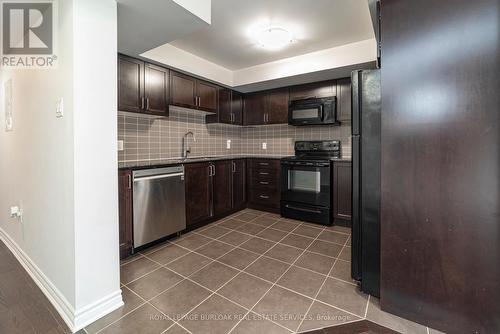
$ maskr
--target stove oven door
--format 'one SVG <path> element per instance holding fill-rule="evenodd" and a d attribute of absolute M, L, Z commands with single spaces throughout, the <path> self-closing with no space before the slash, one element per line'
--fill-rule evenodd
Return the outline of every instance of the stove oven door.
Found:
<path fill-rule="evenodd" d="M 331 192 L 330 177 L 330 165 L 329 161 L 321 162 L 293 161 L 282 161 L 281 166 L 281 199 L 282 201 L 313 206 L 318 206 L 328 208 L 330 207 L 330 196 Z"/>

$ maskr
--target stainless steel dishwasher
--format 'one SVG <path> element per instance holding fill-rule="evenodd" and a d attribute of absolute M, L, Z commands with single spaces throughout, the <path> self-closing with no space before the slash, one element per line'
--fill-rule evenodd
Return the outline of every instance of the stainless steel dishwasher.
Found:
<path fill-rule="evenodd" d="M 183 230 L 186 228 L 185 203 L 184 165 L 171 167 L 139 170 L 133 172 L 133 216 L 134 248 L 136 248 Z"/>

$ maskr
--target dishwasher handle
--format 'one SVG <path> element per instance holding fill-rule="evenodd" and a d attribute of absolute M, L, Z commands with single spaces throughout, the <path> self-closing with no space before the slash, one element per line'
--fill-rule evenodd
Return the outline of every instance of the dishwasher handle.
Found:
<path fill-rule="evenodd" d="M 134 182 L 136 182 L 148 180 L 161 179 L 174 177 L 181 176 L 183 177 L 184 175 L 183 171 L 178 173 L 175 173 L 159 175 L 147 176 L 142 176 L 136 177 L 134 178 Z"/>

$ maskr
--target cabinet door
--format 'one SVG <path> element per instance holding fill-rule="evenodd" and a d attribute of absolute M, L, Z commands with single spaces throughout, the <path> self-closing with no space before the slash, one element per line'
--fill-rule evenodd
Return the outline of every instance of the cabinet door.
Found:
<path fill-rule="evenodd" d="M 245 207 L 246 203 L 246 160 L 242 159 L 232 161 L 232 183 L 233 205 L 233 209 L 241 209 Z"/>
<path fill-rule="evenodd" d="M 225 160 L 223 161 L 218 161 L 214 163 L 213 189 L 213 193 L 214 213 L 217 216 L 226 213 L 232 209 L 232 164 L 230 160 Z"/>
<path fill-rule="evenodd" d="M 170 92 L 171 104 L 174 105 L 189 108 L 196 108 L 196 79 L 173 71 L 170 73 L 171 79 Z"/>
<path fill-rule="evenodd" d="M 351 121 L 351 78 L 344 78 L 337 81 L 337 117 L 339 121 L 343 121 L 347 122 Z"/>
<path fill-rule="evenodd" d="M 208 112 L 212 112 L 216 113 L 218 108 L 218 86 L 203 81 L 197 80 L 197 91 L 198 105 L 198 109 L 203 110 Z"/>
<path fill-rule="evenodd" d="M 187 225 L 192 225 L 202 221 L 211 217 L 212 210 L 211 209 L 211 180 L 209 164 L 207 163 L 193 163 L 185 165 L 185 186 L 186 208 L 186 219 Z"/>
<path fill-rule="evenodd" d="M 326 81 L 307 84 L 294 86 L 290 87 L 290 100 L 306 99 L 307 98 L 336 96 L 336 81 L 335 80 L 331 81 Z"/>
<path fill-rule="evenodd" d="M 269 92 L 268 94 L 266 111 L 267 115 L 266 122 L 268 124 L 284 124 L 288 123 L 288 112 L 289 92 L 289 88 L 274 90 Z"/>
<path fill-rule="evenodd" d="M 351 220 L 352 212 L 352 170 L 350 162 L 334 162 L 333 167 L 333 214 L 335 219 Z"/>
<path fill-rule="evenodd" d="M 120 258 L 125 258 L 131 254 L 133 245 L 133 218 L 132 209 L 133 205 L 132 200 L 132 179 L 131 170 L 120 170 L 119 173 L 118 187 L 119 201 L 119 240 Z"/>
<path fill-rule="evenodd" d="M 244 111 L 245 125 L 259 125 L 264 124 L 264 116 L 265 114 L 267 94 L 265 93 L 252 93 L 254 94 L 249 94 L 245 96 L 244 101 Z"/>
<path fill-rule="evenodd" d="M 145 74 L 144 86 L 145 108 L 146 112 L 164 116 L 168 116 L 168 108 L 169 102 L 168 100 L 169 70 L 161 67 L 146 63 L 144 68 Z"/>
<path fill-rule="evenodd" d="M 218 121 L 221 123 L 232 124 L 232 111 L 231 94 L 231 90 L 226 88 L 223 88 L 219 90 L 219 102 L 218 117 Z"/>
<path fill-rule="evenodd" d="M 118 111 L 140 112 L 143 108 L 143 99 L 144 71 L 144 62 L 136 59 L 121 55 L 118 55 Z"/>
<path fill-rule="evenodd" d="M 239 125 L 243 125 L 243 96 L 240 92 L 232 91 L 231 98 L 231 110 L 233 114 L 233 123 Z"/>

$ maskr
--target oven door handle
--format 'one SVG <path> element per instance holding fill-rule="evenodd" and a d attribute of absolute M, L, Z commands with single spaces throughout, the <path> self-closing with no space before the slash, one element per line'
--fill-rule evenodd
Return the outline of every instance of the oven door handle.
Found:
<path fill-rule="evenodd" d="M 306 212 L 312 213 L 321 214 L 321 211 L 317 210 L 301 208 L 293 206 L 286 204 L 285 207 L 291 209 Z"/>

